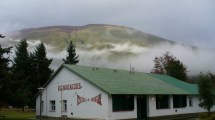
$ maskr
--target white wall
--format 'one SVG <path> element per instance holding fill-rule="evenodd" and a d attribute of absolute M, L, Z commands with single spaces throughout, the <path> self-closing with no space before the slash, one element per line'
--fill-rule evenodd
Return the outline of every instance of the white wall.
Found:
<path fill-rule="evenodd" d="M 62 68 L 59 72 L 52 80 L 46 88 L 43 93 L 42 99 L 44 102 L 44 109 L 42 113 L 42 115 L 46 116 L 59 117 L 61 116 L 61 97 L 62 95 L 62 100 L 67 100 L 67 112 L 62 112 L 62 115 L 67 115 L 68 117 L 87 118 L 92 118 L 107 119 L 108 117 L 108 95 L 104 92 L 92 85 L 75 74 L 64 68 Z M 77 104 L 77 95 L 78 95 L 85 98 L 89 98 L 89 100 L 93 97 L 97 96 L 97 95 L 101 94 L 101 101 L 102 105 L 99 105 L 98 103 L 90 101 L 83 102 L 78 105 Z M 58 86 L 61 85 L 73 84 L 76 83 L 80 83 L 82 87 L 81 89 L 70 90 L 58 91 Z M 55 112 L 51 112 L 49 108 L 51 108 L 49 104 L 50 100 L 55 100 L 56 104 L 56 110 Z M 39 115 L 39 95 L 37 98 L 37 105 L 36 110 L 37 110 L 36 114 Z M 70 114 L 73 113 L 73 115 Z"/>
<path fill-rule="evenodd" d="M 190 107 L 189 104 L 189 100 L 187 96 L 187 106 L 183 108 L 173 108 L 173 99 L 171 95 L 170 98 L 170 108 L 166 109 L 156 109 L 156 96 L 154 95 L 150 95 L 149 97 L 148 95 L 149 108 L 150 108 L 149 110 L 148 117 L 153 117 L 158 116 L 169 115 L 184 114 L 189 113 L 206 112 L 206 110 L 202 108 L 200 108 L 198 104 L 199 104 L 199 100 L 198 96 L 191 96 L 193 101 L 193 106 Z M 212 109 L 212 111 L 215 111 L 215 105 Z"/>

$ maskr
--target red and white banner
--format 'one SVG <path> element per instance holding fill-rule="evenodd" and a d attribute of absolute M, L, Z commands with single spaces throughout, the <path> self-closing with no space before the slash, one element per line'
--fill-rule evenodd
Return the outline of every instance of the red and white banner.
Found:
<path fill-rule="evenodd" d="M 102 95 L 100 94 L 96 96 L 91 98 L 85 98 L 81 96 L 77 95 L 77 105 L 81 104 L 81 103 L 89 101 L 94 102 L 102 106 L 102 101 L 101 103 Z"/>

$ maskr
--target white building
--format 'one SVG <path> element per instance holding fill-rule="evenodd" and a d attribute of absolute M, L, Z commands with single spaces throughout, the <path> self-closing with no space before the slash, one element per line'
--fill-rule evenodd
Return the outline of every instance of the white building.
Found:
<path fill-rule="evenodd" d="M 186 83 L 166 75 L 146 74 L 146 73 L 113 69 L 105 68 L 98 68 L 64 64 L 58 69 L 52 77 L 45 85 L 42 94 L 42 100 L 41 104 L 42 108 L 42 116 L 47 117 L 58 118 L 62 116 L 75 119 L 103 119 L 107 120 L 124 119 L 149 119 L 177 117 L 192 116 L 200 112 L 206 112 L 206 110 L 199 107 L 198 90 L 197 85 Z M 40 114 L 40 95 L 38 95 L 36 99 L 36 112 L 37 118 Z M 215 107 L 211 110 L 214 111 Z"/>

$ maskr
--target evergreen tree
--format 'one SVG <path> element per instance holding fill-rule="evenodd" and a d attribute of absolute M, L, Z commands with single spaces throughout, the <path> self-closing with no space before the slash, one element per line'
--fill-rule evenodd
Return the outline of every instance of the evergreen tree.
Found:
<path fill-rule="evenodd" d="M 66 59 L 63 59 L 64 63 L 67 64 L 77 64 L 79 62 L 78 57 L 80 56 L 76 55 L 76 48 L 72 41 L 70 41 L 68 46 L 67 49 L 68 57 L 67 55 Z"/>
<path fill-rule="evenodd" d="M 28 45 L 27 44 L 26 40 L 25 39 L 21 41 L 16 48 L 15 54 L 13 67 L 12 68 L 13 76 L 15 77 L 13 82 L 13 86 L 16 87 L 12 89 L 14 89 L 13 100 L 14 104 L 20 107 L 24 107 L 24 106 L 29 104 L 32 98 L 31 99 L 32 93 L 31 95 L 30 89 L 31 89 L 29 85 L 30 85 L 31 81 L 31 74 L 32 70 L 31 66 L 31 62 L 29 58 L 29 54 L 27 50 Z"/>
<path fill-rule="evenodd" d="M 30 74 L 28 73 L 32 72 L 30 70 L 30 66 L 31 62 L 30 64 L 29 54 L 27 49 L 28 45 L 27 44 L 26 39 L 22 40 L 18 45 L 17 47 L 16 45 L 15 58 L 14 56 L 13 72 L 16 73 L 23 73 L 18 75 L 20 76 L 23 75 L 22 77 L 27 77 L 25 78 L 29 77 Z"/>
<path fill-rule="evenodd" d="M 3 79 L 2 84 L 0 90 L 0 96 L 4 96 L 5 97 L 0 97 L 1 100 L 0 101 L 2 100 L 3 102 L 10 105 L 16 105 L 14 104 L 15 102 L 15 101 L 13 97 L 15 93 L 16 90 L 15 90 L 17 86 L 14 84 L 15 80 L 14 82 L 15 77 L 12 76 L 14 75 L 10 72 L 9 71 L 5 77 L 5 79 Z"/>
<path fill-rule="evenodd" d="M 37 87 L 38 88 L 44 85 L 48 80 L 53 72 L 53 70 L 49 68 L 50 65 L 52 61 L 52 59 L 48 59 L 46 56 L 46 49 L 43 43 L 41 43 L 36 47 L 35 52 L 30 55 L 31 61 L 33 61 L 32 63 L 32 67 L 33 71 L 36 71 L 31 73 L 34 73 L 32 74 L 33 78 L 32 76 L 33 81 L 32 88 L 33 89 L 32 93 L 34 94 L 38 91 Z"/>
<path fill-rule="evenodd" d="M 3 81 L 4 78 L 5 80 L 5 77 L 8 72 L 10 68 L 9 69 L 9 64 L 10 60 L 9 57 L 5 57 L 4 55 L 6 54 L 9 55 L 11 48 L 12 47 L 6 48 L 2 48 L 0 44 L 0 84 L 2 80 Z"/>
<path fill-rule="evenodd" d="M 1 102 L 5 103 L 5 101 L 6 103 L 8 99 L 6 99 L 10 96 L 9 95 L 8 93 L 10 92 L 6 89 L 4 89 L 7 85 L 9 82 L 9 78 L 8 80 L 9 75 L 9 71 L 10 69 L 9 64 L 10 62 L 9 55 L 11 52 L 11 48 L 13 47 L 3 48 L 2 48 L 0 44 L 0 96 L 4 96 L 5 97 L 0 97 L 0 109 L 1 107 Z M 4 38 L 2 37 L 0 37 L 0 38 Z M 0 35 L 2 36 L 1 33 Z"/>
<path fill-rule="evenodd" d="M 214 77 L 210 75 L 212 74 L 210 73 L 206 74 L 205 76 L 205 74 L 201 74 L 200 78 L 201 78 L 198 83 L 199 96 L 199 100 L 200 100 L 199 106 L 207 110 L 208 111 L 208 115 L 210 119 L 211 111 L 211 109 L 214 103 L 213 85 Z"/>
<path fill-rule="evenodd" d="M 186 76 L 187 69 L 182 62 L 175 57 L 173 56 L 168 52 L 166 52 L 166 53 L 159 57 L 155 57 L 154 62 L 155 64 L 152 71 L 151 72 L 151 73 L 160 74 L 166 74 L 171 76 L 180 80 L 186 81 L 187 79 L 187 74 Z"/>

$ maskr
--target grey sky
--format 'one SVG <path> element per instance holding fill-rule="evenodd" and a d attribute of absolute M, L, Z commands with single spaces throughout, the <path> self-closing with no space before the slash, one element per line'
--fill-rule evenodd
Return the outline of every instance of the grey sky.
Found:
<path fill-rule="evenodd" d="M 71 25 L 76 26 L 90 24 L 109 24 L 120 25 L 130 27 L 149 33 L 175 41 L 186 44 L 215 49 L 214 44 L 215 46 L 215 13 L 215 0 L 0 0 L 0 32 L 8 31 L 16 29 L 35 27 L 58 25 Z"/>

